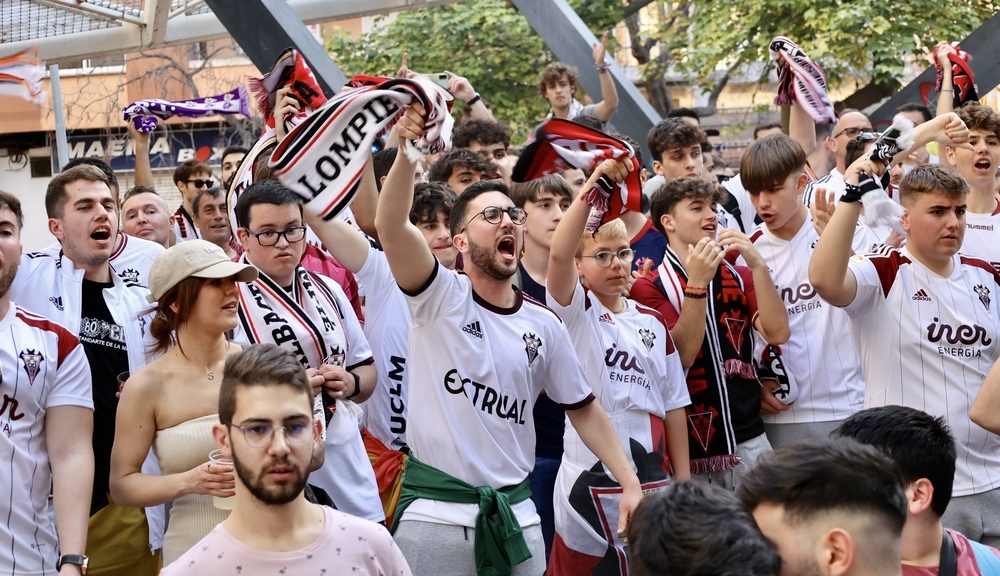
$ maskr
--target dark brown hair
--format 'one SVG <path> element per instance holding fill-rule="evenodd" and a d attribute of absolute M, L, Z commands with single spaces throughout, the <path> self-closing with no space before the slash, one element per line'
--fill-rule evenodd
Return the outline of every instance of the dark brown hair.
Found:
<path fill-rule="evenodd" d="M 313 399 L 313 394 L 306 375 L 305 369 L 292 353 L 274 344 L 257 344 L 237 353 L 228 356 L 224 368 L 224 374 L 220 389 L 218 411 L 220 422 L 231 425 L 237 406 L 237 391 L 239 387 L 270 386 L 289 386 L 303 393 L 311 406 Z"/>
<path fill-rule="evenodd" d="M 905 206 L 912 206 L 918 196 L 924 194 L 941 194 L 953 199 L 965 197 L 970 191 L 969 185 L 953 167 L 936 164 L 929 164 L 913 168 L 901 181 L 899 186 L 900 194 L 900 202 Z"/>
<path fill-rule="evenodd" d="M 548 86 L 556 84 L 565 75 L 574 95 L 579 82 L 579 75 L 576 67 L 570 66 L 560 62 L 549 63 L 538 76 L 537 87 L 540 95 L 545 99 L 545 93 Z"/>
<path fill-rule="evenodd" d="M 509 196 L 516 206 L 522 208 L 529 202 L 535 202 L 543 191 L 547 191 L 559 197 L 572 202 L 574 195 L 573 191 L 566 179 L 559 175 L 553 174 L 525 182 L 512 182 L 509 187 L 510 191 Z"/>
<path fill-rule="evenodd" d="M 700 145 L 706 137 L 705 133 L 698 127 L 680 118 L 668 118 L 657 123 L 649 132 L 647 136 L 647 144 L 650 150 L 653 161 L 662 161 L 662 156 L 667 150 L 685 148 L 696 145 Z"/>
<path fill-rule="evenodd" d="M 653 224 L 660 233 L 666 236 L 666 232 L 661 222 L 662 215 L 671 213 L 678 203 L 685 199 L 704 199 L 713 202 L 718 202 L 720 195 L 719 187 L 700 177 L 683 177 L 670 180 L 660 188 L 653 193 L 651 199 L 650 214 Z"/>
<path fill-rule="evenodd" d="M 150 333 L 154 340 L 150 347 L 150 353 L 156 355 L 164 353 L 175 345 L 179 346 L 182 355 L 186 356 L 177 338 L 177 330 L 188 322 L 202 287 L 209 282 L 209 279 L 193 277 L 189 277 L 182 280 L 163 294 L 151 310 L 155 314 L 149 327 Z M 176 303 L 177 313 L 170 308 Z"/>
<path fill-rule="evenodd" d="M 794 140 L 785 134 L 774 134 L 756 140 L 745 150 L 740 163 L 740 178 L 748 193 L 755 194 L 782 183 L 793 174 L 797 175 L 803 172 L 807 160 L 803 148 Z"/>
<path fill-rule="evenodd" d="M 67 185 L 78 180 L 84 180 L 105 183 L 113 194 L 114 189 L 111 181 L 103 171 L 93 165 L 81 164 L 57 174 L 50 181 L 46 190 L 45 203 L 48 218 L 61 218 L 68 198 Z"/>

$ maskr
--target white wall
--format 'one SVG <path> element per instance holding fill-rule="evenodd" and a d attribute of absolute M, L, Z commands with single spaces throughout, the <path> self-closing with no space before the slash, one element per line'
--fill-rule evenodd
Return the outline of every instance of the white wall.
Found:
<path fill-rule="evenodd" d="M 30 174 L 30 163 L 26 161 L 22 167 L 8 155 L 7 149 L 0 148 L 0 190 L 13 194 L 21 201 L 25 220 L 21 236 L 21 240 L 24 252 L 38 251 L 56 241 L 48 231 L 48 219 L 46 214 L 44 200 L 49 178 L 32 178 Z M 173 169 L 154 172 L 155 184 L 156 189 L 166 200 L 172 211 L 180 204 L 180 194 L 172 180 Z M 122 193 L 135 184 L 132 172 L 118 172 L 119 185 Z M 52 153 L 49 148 L 32 149 L 28 155 L 48 156 Z"/>

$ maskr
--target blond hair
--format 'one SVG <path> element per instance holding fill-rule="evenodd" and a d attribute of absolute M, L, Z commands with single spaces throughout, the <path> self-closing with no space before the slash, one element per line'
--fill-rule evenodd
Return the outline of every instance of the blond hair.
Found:
<path fill-rule="evenodd" d="M 599 227 L 596 232 L 592 234 L 585 230 L 580 241 L 576 255 L 578 258 L 582 256 L 585 244 L 588 239 L 592 239 L 596 242 L 613 239 L 624 239 L 627 243 L 630 240 L 625 223 L 620 219 L 615 219 L 604 224 Z"/>

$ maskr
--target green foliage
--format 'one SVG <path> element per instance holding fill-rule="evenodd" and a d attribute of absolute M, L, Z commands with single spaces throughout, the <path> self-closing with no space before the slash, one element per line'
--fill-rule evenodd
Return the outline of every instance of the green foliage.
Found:
<path fill-rule="evenodd" d="M 711 0 L 694 6 L 690 13 L 689 36 L 679 34 L 677 25 L 659 30 L 659 39 L 674 49 L 679 48 L 678 36 L 682 36 L 686 55 L 680 56 L 680 69 L 706 80 L 719 66 L 728 67 L 735 63 L 769 61 L 768 44 L 773 37 L 780 35 L 790 37 L 824 68 L 829 84 L 834 85 L 851 76 L 897 88 L 907 59 L 911 56 L 926 61 L 933 46 L 939 40 L 960 40 L 995 13 L 999 5 L 992 0 L 962 0 L 944 3 L 928 0 L 909 0 L 905 2 L 877 2 L 870 0 Z"/>
<path fill-rule="evenodd" d="M 381 17 L 373 30 L 359 39 L 352 39 L 345 32 L 327 39 L 326 47 L 334 60 L 348 76 L 357 73 L 393 75 L 399 67 L 404 53 L 408 53 L 408 68 L 423 73 L 449 71 L 468 78 L 473 87 L 492 105 L 495 117 L 511 125 L 514 142 L 522 142 L 548 111 L 547 102 L 538 94 L 536 86 L 537 75 L 554 57 L 521 14 L 506 0 L 474 0 L 426 9 L 405 11 L 391 17 Z M 570 0 L 583 20 L 595 30 L 610 29 L 621 9 L 616 0 Z M 459 114 L 461 106 L 456 106 L 455 115 Z"/>

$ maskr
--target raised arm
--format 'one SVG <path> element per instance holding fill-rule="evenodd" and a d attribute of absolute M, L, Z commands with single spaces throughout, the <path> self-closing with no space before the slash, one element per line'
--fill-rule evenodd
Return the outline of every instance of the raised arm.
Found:
<path fill-rule="evenodd" d="M 597 104 L 596 113 L 597 117 L 603 122 L 608 122 L 618 106 L 618 97 L 613 78 L 607 69 L 607 64 L 605 63 L 606 51 L 606 45 L 608 33 L 605 31 L 599 44 L 595 43 L 593 49 L 593 54 L 595 65 L 597 68 L 600 81 L 602 97 L 602 101 Z"/>
<path fill-rule="evenodd" d="M 372 158 L 370 156 L 367 161 L 358 192 L 350 206 L 356 224 L 364 233 L 377 238 L 374 222 L 378 199 L 378 190 L 374 171 Z M 339 256 L 335 256 L 340 260 Z"/>
<path fill-rule="evenodd" d="M 848 267 L 849 258 L 853 255 L 852 244 L 854 233 L 862 208 L 861 201 L 849 202 L 842 201 L 838 205 L 821 235 L 809 264 L 809 279 L 818 294 L 832 305 L 842 307 L 852 303 L 857 294 L 857 279 Z M 864 171 L 876 177 L 885 169 L 882 164 L 862 157 L 848 168 L 845 179 L 848 184 L 858 185 L 860 172 Z M 814 217 L 826 208 L 833 199 L 821 198 L 817 195 L 812 207 Z"/>
<path fill-rule="evenodd" d="M 970 412 L 970 418 L 974 423 L 995 434 L 1000 434 L 1000 362 L 996 362 L 987 375 L 972 405 Z"/>
<path fill-rule="evenodd" d="M 53 506 L 60 550 L 64 554 L 85 554 L 95 464 L 92 444 L 93 422 L 93 409 L 68 405 L 47 408 L 45 415 L 45 441 L 48 447 L 52 476 Z"/>
<path fill-rule="evenodd" d="M 705 336 L 707 307 L 707 298 L 685 298 L 676 322 L 671 331 L 682 365 L 686 369 L 693 365 L 701 349 Z M 725 255 L 725 251 L 718 247 L 714 240 L 704 237 L 693 247 L 689 246 L 689 254 L 685 264 L 688 275 L 687 288 L 699 291 L 706 291 Z"/>
<path fill-rule="evenodd" d="M 175 500 L 184 495 L 194 493 L 224 497 L 233 496 L 234 483 L 233 467 L 212 463 L 212 471 L 208 469 L 207 454 L 206 462 L 187 472 L 159 476 L 143 474 L 141 468 L 152 444 L 156 429 L 153 398 L 160 383 L 151 381 L 152 377 L 140 371 L 127 382 L 122 392 L 117 413 L 115 435 L 111 459 L 110 488 L 112 498 L 115 503 L 122 506 L 143 507 L 154 506 Z"/>
<path fill-rule="evenodd" d="M 467 103 L 472 102 L 469 112 L 470 119 L 476 119 L 495 120 L 492 113 L 483 102 L 481 96 L 476 92 L 467 78 L 455 74 L 447 70 L 445 71 L 449 76 L 448 89 L 455 97 L 464 101 Z"/>
<path fill-rule="evenodd" d="M 134 153 L 135 157 L 134 174 L 136 186 L 145 186 L 154 187 L 154 181 L 150 161 L 150 133 L 146 132 L 141 132 L 136 129 L 131 121 L 127 121 L 126 124 L 129 134 L 132 138 L 134 143 Z M 119 202 L 123 201 L 120 197 Z"/>
<path fill-rule="evenodd" d="M 562 306 L 569 306 L 578 280 L 575 257 L 592 208 L 582 199 L 600 176 L 607 175 L 614 183 L 623 180 L 632 169 L 631 163 L 608 159 L 598 166 L 579 194 L 568 209 L 554 232 L 550 249 L 546 280 L 546 291 Z"/>
<path fill-rule="evenodd" d="M 953 92 L 954 88 L 953 83 L 953 66 L 948 56 L 956 51 L 949 42 L 944 41 L 938 43 L 936 47 L 936 51 L 938 63 L 942 68 L 943 76 L 942 83 L 942 87 L 939 93 L 935 115 L 940 116 L 954 111 Z"/>
<path fill-rule="evenodd" d="M 435 258 L 417 227 L 410 222 L 409 215 L 413 201 L 414 170 L 402 146 L 385 181 L 379 196 L 375 222 L 376 229 L 392 273 L 398 284 L 404 291 L 415 292 L 427 282 L 434 270 Z M 409 108 L 396 126 L 400 140 L 415 140 L 424 134 L 423 116 L 425 111 L 421 104 L 417 103 Z"/>
<path fill-rule="evenodd" d="M 789 125 L 789 136 L 801 146 L 807 156 L 813 153 L 817 147 L 816 136 L 815 121 L 796 100 L 792 104 L 790 108 Z"/>
<path fill-rule="evenodd" d="M 324 246 L 337 261 L 350 271 L 355 274 L 362 268 L 367 260 L 369 243 L 361 234 L 345 221 L 339 218 L 324 220 L 314 215 L 309 209 L 309 205 L 305 205 L 304 218 L 306 223 L 322 242 Z"/>

